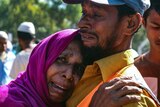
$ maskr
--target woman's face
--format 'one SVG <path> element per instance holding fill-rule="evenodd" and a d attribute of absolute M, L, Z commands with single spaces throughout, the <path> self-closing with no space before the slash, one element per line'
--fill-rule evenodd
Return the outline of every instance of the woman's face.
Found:
<path fill-rule="evenodd" d="M 75 42 L 71 42 L 69 45 L 56 60 L 49 68 L 47 72 L 47 81 L 50 97 L 51 100 L 55 102 L 60 102 L 64 101 L 71 96 L 73 90 L 75 86 L 81 77 L 82 73 L 83 75 L 84 67 L 82 63 L 82 57 L 80 49 L 79 44 Z"/>

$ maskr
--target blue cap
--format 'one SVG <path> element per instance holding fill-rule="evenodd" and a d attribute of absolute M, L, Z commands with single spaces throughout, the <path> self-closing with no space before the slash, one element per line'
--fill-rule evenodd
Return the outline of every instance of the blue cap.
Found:
<path fill-rule="evenodd" d="M 150 0 L 89 0 L 99 4 L 114 5 L 122 5 L 126 4 L 127 5 L 136 11 L 143 15 L 143 14 L 150 6 Z M 65 2 L 69 4 L 74 4 L 81 3 L 85 0 L 62 0 Z"/>

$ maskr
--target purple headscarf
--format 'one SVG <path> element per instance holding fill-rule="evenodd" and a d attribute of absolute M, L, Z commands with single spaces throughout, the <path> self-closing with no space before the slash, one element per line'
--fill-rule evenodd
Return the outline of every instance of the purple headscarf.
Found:
<path fill-rule="evenodd" d="M 55 107 L 59 107 L 62 105 L 54 103 L 50 103 L 52 102 L 47 98 L 49 98 L 49 94 L 47 84 L 46 73 L 48 69 L 53 63 L 56 59 L 64 50 L 78 33 L 78 31 L 74 29 L 66 29 L 68 30 L 63 30 L 52 35 L 42 40 L 35 48 L 32 52 L 29 61 L 29 63 L 25 72 L 15 80 L 10 83 L 9 85 L 3 86 L 0 89 L 0 107 L 12 107 L 10 106 L 19 107 L 51 107 L 49 106 Z"/>

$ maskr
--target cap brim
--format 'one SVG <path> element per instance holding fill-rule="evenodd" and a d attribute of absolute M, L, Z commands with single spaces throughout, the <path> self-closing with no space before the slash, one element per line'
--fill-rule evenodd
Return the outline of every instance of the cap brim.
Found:
<path fill-rule="evenodd" d="M 62 1 L 68 4 L 79 4 L 83 2 L 85 0 L 64 0 Z"/>
<path fill-rule="evenodd" d="M 122 1 L 118 0 L 113 1 L 105 0 L 90 0 L 90 1 L 100 4 L 113 5 L 121 5 L 126 4 Z M 85 0 L 64 0 L 62 1 L 68 4 L 79 4 L 83 2 Z"/>
<path fill-rule="evenodd" d="M 122 0 L 89 0 L 91 1 L 99 4 L 112 5 L 122 5 L 126 3 Z"/>

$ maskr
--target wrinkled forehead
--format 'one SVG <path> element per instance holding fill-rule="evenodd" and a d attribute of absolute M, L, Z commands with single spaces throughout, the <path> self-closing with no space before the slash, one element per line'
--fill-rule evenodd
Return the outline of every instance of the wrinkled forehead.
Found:
<path fill-rule="evenodd" d="M 80 45 L 79 43 L 72 41 L 67 47 L 59 56 L 61 57 L 72 58 L 72 59 L 75 58 L 76 59 L 76 63 L 82 63 L 82 58 L 83 56 L 81 52 Z"/>
<path fill-rule="evenodd" d="M 72 41 L 62 53 L 65 54 L 73 54 L 74 53 L 81 54 L 80 44 L 76 41 Z"/>

